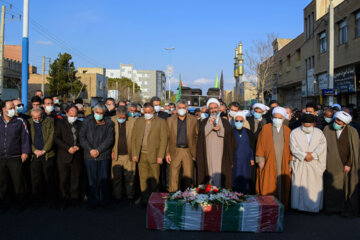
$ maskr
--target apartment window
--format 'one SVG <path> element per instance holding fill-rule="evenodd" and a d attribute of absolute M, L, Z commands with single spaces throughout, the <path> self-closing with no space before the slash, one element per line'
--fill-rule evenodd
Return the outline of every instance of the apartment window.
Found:
<path fill-rule="evenodd" d="M 279 71 L 281 75 L 282 69 L 282 60 L 280 60 L 279 63 Z"/>
<path fill-rule="evenodd" d="M 314 13 L 313 11 L 311 16 L 312 18 L 311 25 L 312 23 L 312 35 L 314 32 L 314 25 L 315 21 L 314 17 Z"/>
<path fill-rule="evenodd" d="M 310 38 L 311 28 L 311 17 L 312 16 L 308 15 L 308 38 Z"/>
<path fill-rule="evenodd" d="M 326 32 L 322 32 L 319 37 L 320 51 L 320 53 L 322 53 L 326 52 L 327 47 L 327 43 Z"/>
<path fill-rule="evenodd" d="M 305 18 L 305 24 L 304 22 L 305 29 L 304 33 L 305 31 L 305 36 L 306 40 L 308 37 L 307 24 L 307 18 Z"/>
<path fill-rule="evenodd" d="M 291 55 L 289 55 L 291 54 L 287 55 L 287 67 L 290 67 L 291 63 Z"/>
<path fill-rule="evenodd" d="M 312 64 L 312 68 L 315 68 L 315 65 L 314 56 L 312 56 L 312 62 L 311 60 Z"/>
<path fill-rule="evenodd" d="M 355 35 L 356 37 L 360 37 L 360 11 L 356 13 L 355 20 L 355 29 L 356 27 Z"/>
<path fill-rule="evenodd" d="M 341 21 L 339 24 L 339 44 L 341 45 L 347 42 L 348 38 L 347 40 L 347 26 L 346 21 Z"/>
<path fill-rule="evenodd" d="M 298 63 L 301 59 L 301 51 L 302 50 L 298 49 L 296 51 L 296 60 Z"/>

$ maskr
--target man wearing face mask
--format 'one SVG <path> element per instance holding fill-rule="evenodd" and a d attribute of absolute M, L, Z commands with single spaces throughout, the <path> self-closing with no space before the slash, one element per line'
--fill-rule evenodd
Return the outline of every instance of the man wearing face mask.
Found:
<path fill-rule="evenodd" d="M 43 102 L 42 107 L 44 111 L 44 116 L 47 117 L 52 118 L 54 121 L 55 125 L 57 124 L 57 120 L 59 119 L 63 119 L 60 116 L 55 113 L 55 111 L 52 99 L 51 97 L 45 97 L 42 102 Z"/>
<path fill-rule="evenodd" d="M 131 158 L 131 140 L 133 127 L 136 120 L 134 117 L 129 117 L 127 109 L 125 106 L 119 106 L 117 109 L 117 115 L 110 119 L 114 122 L 115 128 L 115 142 L 112 151 L 112 170 L 111 174 L 112 178 L 113 194 L 115 200 L 120 200 L 124 197 L 127 197 L 129 201 L 133 202 L 135 195 L 135 180 L 136 164 Z"/>
<path fill-rule="evenodd" d="M 66 110 L 66 117 L 57 123 L 54 136 L 54 142 L 57 147 L 57 159 L 56 159 L 59 177 L 59 183 L 61 202 L 63 209 L 69 204 L 78 204 L 80 200 L 80 182 L 81 177 L 84 173 L 83 158 L 82 150 L 80 144 L 79 133 L 81 128 L 82 122 L 78 120 L 78 108 L 74 105 L 70 105 Z"/>
<path fill-rule="evenodd" d="M 107 98 L 105 104 L 105 105 L 107 109 L 105 116 L 110 117 L 112 117 L 116 115 L 116 107 L 115 100 L 112 98 Z"/>
<path fill-rule="evenodd" d="M 176 109 L 176 107 L 174 103 L 169 103 L 170 111 L 170 115 L 173 115 Z"/>
<path fill-rule="evenodd" d="M 167 113 L 163 111 L 161 111 L 161 101 L 159 97 L 154 96 L 154 97 L 151 98 L 150 102 L 153 106 L 154 107 L 155 115 L 161 118 L 166 120 L 170 115 Z"/>
<path fill-rule="evenodd" d="M 203 120 L 208 118 L 209 117 L 208 110 L 206 106 L 203 106 L 201 109 L 200 120 L 199 125 L 202 120 L 203 122 Z"/>
<path fill-rule="evenodd" d="M 343 111 L 339 111 L 335 114 L 333 123 L 325 127 L 324 134 L 327 141 L 327 149 L 326 170 L 324 176 L 324 208 L 327 213 L 341 213 L 341 215 L 349 217 L 358 215 L 358 185 L 359 179 L 358 175 L 359 169 L 359 136 L 355 128 L 350 126 L 352 119 L 351 115 Z"/>
<path fill-rule="evenodd" d="M 43 193 L 42 189 L 45 185 L 46 187 L 47 198 L 53 206 L 55 203 L 56 194 L 55 171 L 55 153 L 53 145 L 54 143 L 54 137 L 55 127 L 53 119 L 49 117 L 44 117 L 41 108 L 32 108 L 31 113 L 32 118 L 29 121 L 30 134 L 32 145 L 32 156 L 30 165 L 31 175 L 33 202 L 36 207 L 40 206 L 43 200 Z"/>
<path fill-rule="evenodd" d="M 104 117 L 107 109 L 103 103 L 99 103 L 94 106 L 94 113 L 85 119 L 82 125 L 79 136 L 81 145 L 84 150 L 84 154 L 85 164 L 87 171 L 89 183 L 89 201 L 90 205 L 89 208 L 92 209 L 100 205 L 106 207 L 110 199 L 110 179 L 111 155 L 114 142 L 114 123 L 110 118 Z"/>
<path fill-rule="evenodd" d="M 251 111 L 251 115 L 247 120 L 250 126 L 250 129 L 253 134 L 254 134 L 255 138 L 256 140 L 257 138 L 257 137 L 261 131 L 263 126 L 266 124 L 266 120 L 263 116 L 265 111 L 266 111 L 266 107 L 264 104 L 260 103 L 255 103 L 253 106 L 253 110 Z"/>
<path fill-rule="evenodd" d="M 130 103 L 130 105 L 129 103 L 127 107 L 128 113 L 128 117 L 134 118 L 138 118 L 137 114 L 136 116 L 136 111 L 137 105 L 134 103 Z"/>
<path fill-rule="evenodd" d="M 234 118 L 236 114 L 236 113 L 240 111 L 240 107 L 239 103 L 235 102 L 232 102 L 229 104 L 230 110 L 228 114 L 228 117 L 230 122 L 233 128 L 234 126 L 235 128 L 235 123 Z"/>
<path fill-rule="evenodd" d="M 290 144 L 291 152 L 294 157 L 292 164 L 292 176 L 291 199 L 291 208 L 302 211 L 313 212 L 319 212 L 323 207 L 323 176 L 326 166 L 327 143 L 323 132 L 319 129 L 314 127 L 315 123 L 315 116 L 311 114 L 303 114 L 301 118 L 301 126 L 293 130 L 290 136 Z"/>
<path fill-rule="evenodd" d="M 196 161 L 197 165 L 197 176 L 199 184 L 213 184 L 218 187 L 232 188 L 232 174 L 233 158 L 236 146 L 236 142 L 233 129 L 228 121 L 220 117 L 220 102 L 214 98 L 210 98 L 207 103 L 207 107 L 211 114 L 209 118 L 203 120 L 200 125 L 199 130 Z"/>
<path fill-rule="evenodd" d="M 255 159 L 258 166 L 256 185 L 256 192 L 261 195 L 275 195 L 284 205 L 287 210 L 289 206 L 291 181 L 290 183 L 290 175 L 291 171 L 290 166 L 292 157 L 290 151 L 290 134 L 291 130 L 285 125 L 283 123 L 287 114 L 285 109 L 281 107 L 275 107 L 272 112 L 273 122 L 265 125 L 258 136 L 256 148 L 256 157 Z"/>
<path fill-rule="evenodd" d="M 255 194 L 255 183 L 252 178 L 252 168 L 255 164 L 255 154 L 254 156 L 255 148 L 255 138 L 253 133 L 243 125 L 246 119 L 246 114 L 243 112 L 237 112 L 234 117 L 234 125 L 235 123 L 234 133 L 236 141 L 237 148 L 235 149 L 232 173 L 232 190 L 246 194 Z"/>
<path fill-rule="evenodd" d="M 15 106 L 15 111 L 16 111 L 15 115 L 18 117 L 20 117 L 25 120 L 27 124 L 28 124 L 27 120 L 31 117 L 25 114 L 24 113 L 24 106 L 20 100 L 18 99 L 13 99 L 12 101 Z"/>
<path fill-rule="evenodd" d="M 166 154 L 166 160 L 169 165 L 169 192 L 175 192 L 180 188 L 184 190 L 189 187 L 193 187 L 194 171 L 194 162 L 196 155 L 196 148 L 198 132 L 198 126 L 197 119 L 187 112 L 187 103 L 184 99 L 177 102 L 177 114 L 167 119 L 168 133 L 168 142 Z M 183 172 L 179 185 L 179 175 L 182 168 Z"/>
<path fill-rule="evenodd" d="M 146 204 L 152 192 L 159 192 L 160 165 L 162 165 L 165 155 L 168 137 L 166 121 L 156 116 L 155 113 L 154 108 L 151 103 L 145 103 L 143 107 L 144 111 L 144 116 L 137 119 L 134 125 L 132 135 L 132 143 L 131 147 L 132 161 L 137 162 L 138 163 L 138 167 L 140 182 L 140 187 L 142 195 L 140 200 L 141 200 L 143 204 Z"/>
<path fill-rule="evenodd" d="M 8 196 L 9 192 L 8 187 L 13 186 L 16 198 L 16 203 L 23 204 L 24 187 L 23 182 L 23 177 L 22 164 L 27 160 L 28 156 L 31 152 L 29 132 L 23 119 L 15 116 L 15 107 L 11 100 L 7 100 L 3 102 L 2 113 L 0 121 L 0 146 L 2 146 L 0 149 L 0 199 L 1 207 L 7 208 L 10 203 Z M 10 179 L 13 184 L 8 184 Z"/>

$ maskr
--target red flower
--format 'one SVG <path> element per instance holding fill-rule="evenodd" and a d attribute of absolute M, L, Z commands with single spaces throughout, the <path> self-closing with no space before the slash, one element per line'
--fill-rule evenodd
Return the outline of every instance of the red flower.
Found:
<path fill-rule="evenodd" d="M 197 187 L 196 190 L 197 193 L 199 193 L 199 187 Z"/>
<path fill-rule="evenodd" d="M 210 192 L 212 188 L 210 184 L 208 184 L 205 189 L 205 192 L 208 193 Z"/>
<path fill-rule="evenodd" d="M 218 188 L 214 188 L 213 191 L 213 193 L 217 193 L 218 192 Z"/>

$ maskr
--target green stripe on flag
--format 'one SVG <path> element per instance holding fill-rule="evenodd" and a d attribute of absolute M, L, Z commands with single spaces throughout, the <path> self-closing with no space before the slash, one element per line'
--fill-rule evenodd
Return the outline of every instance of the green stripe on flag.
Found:
<path fill-rule="evenodd" d="M 279 232 L 283 232 L 283 228 L 284 216 L 284 207 L 282 203 L 275 197 L 273 195 L 273 197 L 275 200 L 279 205 L 279 212 L 277 226 L 277 231 Z"/>
<path fill-rule="evenodd" d="M 243 226 L 241 222 L 243 218 L 244 208 L 243 209 L 243 204 L 239 203 L 238 204 L 227 206 L 229 207 L 223 206 L 222 211 L 222 220 L 221 231 L 240 231 L 239 226 Z"/>
<path fill-rule="evenodd" d="M 185 209 L 184 205 L 183 205 L 177 201 L 171 201 L 167 200 L 165 204 L 165 208 L 164 225 L 164 229 L 179 230 L 183 230 L 184 228 L 184 215 Z"/>

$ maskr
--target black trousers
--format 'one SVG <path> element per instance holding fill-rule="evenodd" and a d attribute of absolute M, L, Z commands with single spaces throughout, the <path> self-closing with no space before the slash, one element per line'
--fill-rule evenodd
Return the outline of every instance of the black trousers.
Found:
<path fill-rule="evenodd" d="M 22 162 L 20 157 L 16 157 L 12 158 L 0 159 L 0 200 L 2 201 L 7 200 L 9 191 L 9 186 L 13 186 L 15 194 L 16 199 L 19 200 L 23 200 L 24 190 L 24 182 L 23 175 Z"/>
<path fill-rule="evenodd" d="M 59 181 L 60 195 L 63 201 L 64 200 L 80 200 L 80 189 L 82 178 L 83 167 L 82 160 L 81 158 L 74 158 L 71 162 L 67 163 L 59 162 L 57 163 L 59 176 Z"/>
<path fill-rule="evenodd" d="M 54 158 L 50 158 L 46 160 L 45 156 L 41 156 L 40 158 L 33 156 L 30 165 L 31 172 L 32 192 L 35 201 L 39 201 L 42 200 L 44 193 L 45 188 L 46 190 L 48 200 L 52 202 L 56 200 L 56 189 L 55 166 L 55 162 Z"/>

